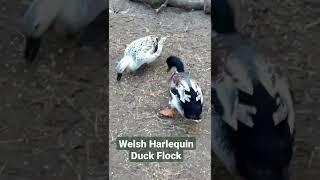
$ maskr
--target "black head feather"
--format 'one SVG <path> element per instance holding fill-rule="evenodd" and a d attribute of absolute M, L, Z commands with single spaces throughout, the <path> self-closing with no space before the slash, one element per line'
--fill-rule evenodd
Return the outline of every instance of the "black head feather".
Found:
<path fill-rule="evenodd" d="M 231 33 L 236 32 L 234 12 L 228 0 L 215 0 L 213 1 L 212 16 L 212 22 L 213 30 L 214 30 L 218 33 Z"/>
<path fill-rule="evenodd" d="M 167 58 L 166 62 L 168 66 L 168 72 L 172 67 L 176 67 L 177 71 L 180 72 L 184 72 L 184 66 L 180 58 L 179 58 L 175 56 L 171 56 Z"/>
<path fill-rule="evenodd" d="M 27 63 L 30 64 L 33 62 L 37 55 L 40 47 L 41 41 L 41 39 L 39 38 L 27 37 L 26 42 L 25 48 L 24 57 Z"/>

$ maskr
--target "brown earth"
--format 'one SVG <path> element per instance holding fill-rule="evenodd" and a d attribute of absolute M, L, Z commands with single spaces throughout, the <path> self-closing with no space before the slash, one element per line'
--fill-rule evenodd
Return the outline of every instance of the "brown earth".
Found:
<path fill-rule="evenodd" d="M 79 41 L 67 41 L 65 37 L 57 36 L 51 32 L 45 35 L 37 61 L 32 68 L 27 68 L 23 58 L 24 38 L 21 28 L 22 16 L 30 1 L 12 1 L 0 0 L 0 19 L 0 103 L 0 180 L 34 180 L 51 179 L 64 180 L 82 179 L 103 180 L 107 179 L 107 113 L 107 95 L 106 88 L 108 76 L 106 65 L 105 41 L 106 37 L 105 32 L 106 24 L 100 24 L 102 31 L 97 28 L 90 28 L 84 31 Z M 90 41 L 99 36 L 104 41 Z"/>
<path fill-rule="evenodd" d="M 109 6 L 117 12 L 110 16 L 110 55 L 110 134 L 109 139 L 111 143 L 110 177 L 114 179 L 126 179 L 133 177 L 141 179 L 209 179 L 210 175 L 210 120 L 209 116 L 210 88 L 210 49 L 210 17 L 202 12 L 188 12 L 173 8 L 166 8 L 158 15 L 144 6 L 123 1 L 112 0 Z M 1 5 L 0 22 L 0 94 L 0 179 L 28 180 L 47 179 L 93 179 L 98 180 L 107 179 L 107 166 L 106 147 L 108 115 L 106 108 L 107 96 L 106 85 L 108 74 L 105 67 L 107 59 L 104 46 L 88 42 L 88 46 L 79 47 L 51 33 L 46 36 L 35 66 L 31 69 L 26 68 L 23 57 L 24 39 L 21 29 L 21 19 L 29 1 L 10 1 L 0 0 Z M 320 110 L 320 76 L 319 72 L 320 64 L 317 60 L 320 54 L 320 25 L 320 3 L 315 0 L 301 0 L 282 1 L 274 0 L 257 2 L 247 0 L 244 9 L 250 17 L 242 33 L 254 39 L 262 46 L 272 49 L 271 60 L 278 65 L 288 74 L 295 97 L 297 138 L 291 173 L 294 180 L 310 180 L 319 178 L 320 160 Z M 168 98 L 166 81 L 169 74 L 165 72 L 164 59 L 172 53 L 179 55 L 186 61 L 186 68 L 204 89 L 205 101 L 204 121 L 197 126 L 184 122 L 182 118 L 170 119 L 157 119 L 159 110 L 167 106 Z M 199 144 L 196 151 L 187 152 L 185 163 L 145 163 L 135 164 L 127 162 L 127 152 L 115 151 L 113 142 L 117 135 L 177 135 L 196 136 Z M 159 60 L 135 74 L 124 74 L 123 82 L 115 83 L 114 65 L 121 56 L 126 44 L 137 38 L 151 33 L 174 34 L 173 39 L 169 40 Z M 215 179 L 232 179 L 219 162 L 214 160 L 212 176 Z M 129 12 L 121 12 L 129 8 Z"/>
<path fill-rule="evenodd" d="M 210 46 L 211 24 L 209 15 L 205 15 L 203 11 L 198 11 L 190 12 L 174 8 L 165 8 L 158 14 L 152 9 L 144 5 L 127 1 L 111 0 L 110 2 L 109 25 L 109 63 L 110 121 L 109 137 L 110 145 L 110 169 L 110 179 L 117 180 L 125 180 L 130 179 L 134 180 L 159 179 L 210 179 L 210 81 L 210 72 L 211 68 L 210 61 Z M 197 124 L 192 123 L 180 117 L 179 115 L 172 119 L 163 119 L 159 117 L 160 110 L 168 106 L 169 96 L 168 87 L 168 80 L 171 74 L 167 72 L 165 60 L 169 55 L 175 55 L 180 56 L 185 64 L 185 68 L 190 74 L 201 85 L 204 95 L 204 102 L 203 119 L 201 123 Z M 168 163 L 169 162 L 155 163 L 137 163 L 128 161 L 128 152 L 116 150 L 115 139 L 120 136 L 192 136 L 197 138 L 196 150 L 192 150 L 184 151 L 184 162 Z M 170 35 L 167 39 L 160 57 L 154 62 L 141 68 L 135 73 L 124 73 L 120 82 L 116 81 L 115 65 L 122 56 L 127 44 L 138 38 L 151 34 Z"/>

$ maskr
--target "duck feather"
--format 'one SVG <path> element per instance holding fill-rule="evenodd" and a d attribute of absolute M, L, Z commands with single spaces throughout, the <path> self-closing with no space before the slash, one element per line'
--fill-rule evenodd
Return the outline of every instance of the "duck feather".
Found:
<path fill-rule="evenodd" d="M 183 72 L 177 73 L 179 72 L 174 72 L 170 79 L 170 87 L 171 91 L 178 92 L 178 95 L 177 93 L 173 93 L 173 94 L 177 95 L 182 103 L 189 102 L 190 102 L 191 98 L 191 96 L 186 92 L 190 92 L 191 88 L 197 93 L 196 101 L 199 101 L 199 99 L 202 105 L 203 101 L 203 97 L 201 89 L 199 85 L 192 79 L 191 80 L 189 76 L 187 73 Z"/>
<path fill-rule="evenodd" d="M 159 57 L 163 47 L 163 44 L 166 39 L 166 37 L 160 37 L 162 38 L 152 35 L 144 37 L 143 37 L 133 41 L 126 47 L 123 58 L 120 61 L 116 67 L 117 72 L 122 73 L 127 67 L 130 71 L 134 71 L 138 69 L 142 65 L 147 63 L 148 64 L 152 62 L 158 58 L 156 57 Z"/>
<path fill-rule="evenodd" d="M 134 62 L 138 64 L 145 63 L 150 63 L 149 59 L 147 58 L 151 55 L 157 52 L 158 49 L 159 37 L 152 35 L 150 36 L 144 37 L 136 40 L 131 43 L 126 49 L 124 55 L 125 56 L 129 56 L 133 58 Z"/>

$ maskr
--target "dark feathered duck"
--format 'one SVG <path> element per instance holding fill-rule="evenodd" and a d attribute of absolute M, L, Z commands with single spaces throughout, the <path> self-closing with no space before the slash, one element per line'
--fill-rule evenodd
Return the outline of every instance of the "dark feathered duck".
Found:
<path fill-rule="evenodd" d="M 171 99 L 169 103 L 172 107 L 176 109 L 181 115 L 196 122 L 201 122 L 201 116 L 203 104 L 203 97 L 202 92 L 200 86 L 196 82 L 196 81 L 190 78 L 189 74 L 184 71 L 184 66 L 179 57 L 171 56 L 167 58 L 168 72 L 172 67 L 176 67 L 176 71 L 172 75 L 169 81 L 170 85 L 170 91 Z"/>
<path fill-rule="evenodd" d="M 157 59 L 160 55 L 161 54 L 166 37 L 159 37 L 154 35 L 150 35 L 150 36 L 143 37 L 136 40 L 135 40 L 129 44 L 125 50 L 123 58 L 119 62 L 116 67 L 117 75 L 117 81 L 121 80 L 122 74 L 127 68 L 131 71 L 135 71 L 139 68 L 144 64 L 148 64 L 151 63 Z"/>
<path fill-rule="evenodd" d="M 213 50 L 212 50 L 214 70 L 214 74 L 212 86 L 212 101 L 213 105 L 212 122 L 212 148 L 214 152 L 231 173 L 238 177 L 248 180 L 289 180 L 288 169 L 293 152 L 294 136 L 294 118 L 295 118 L 292 98 L 286 78 L 275 71 L 275 67 L 268 63 L 266 56 L 259 52 L 253 41 L 242 37 L 236 31 L 235 20 L 239 14 L 235 10 L 239 4 L 237 0 L 214 0 L 212 9 L 213 27 L 217 34 L 213 39 Z"/>

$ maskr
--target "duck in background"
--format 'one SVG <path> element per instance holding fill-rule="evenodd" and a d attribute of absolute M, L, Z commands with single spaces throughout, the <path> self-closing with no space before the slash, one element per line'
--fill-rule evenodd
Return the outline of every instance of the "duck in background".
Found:
<path fill-rule="evenodd" d="M 106 10 L 107 6 L 107 1 L 103 0 L 33 0 L 24 15 L 24 29 L 26 37 L 26 42 L 24 56 L 27 63 L 32 63 L 36 57 L 40 47 L 42 37 L 46 33 L 49 28 L 53 26 L 57 30 L 64 33 L 70 35 L 78 32 L 89 24 L 101 13 Z"/>
<path fill-rule="evenodd" d="M 149 64 L 156 60 L 160 55 L 162 51 L 164 43 L 167 37 L 161 37 L 153 35 L 148 36 L 144 37 L 135 40 L 129 44 L 125 50 L 123 58 L 119 61 L 116 67 L 117 75 L 117 81 L 121 81 L 122 74 L 127 68 L 131 71 L 135 71 L 140 68 L 143 64 Z"/>
<path fill-rule="evenodd" d="M 188 119 L 191 119 L 196 122 L 201 122 L 201 116 L 203 104 L 203 95 L 200 87 L 195 80 L 192 79 L 184 70 L 184 66 L 181 59 L 175 56 L 169 56 L 166 61 L 168 67 L 168 71 L 175 66 L 176 70 L 169 79 L 171 100 L 170 99 L 169 103 L 173 109 L 174 108 L 183 116 Z"/>
<path fill-rule="evenodd" d="M 253 41 L 240 36 L 236 29 L 236 20 L 240 18 L 238 9 L 240 5 L 238 0 L 214 0 L 212 10 L 213 30 L 217 33 L 213 40 L 212 50 L 213 60 L 212 99 L 213 110 L 212 115 L 212 150 L 232 174 L 243 179 L 250 180 L 289 180 L 288 168 L 292 157 L 293 152 L 295 128 L 294 125 L 295 117 L 292 97 L 288 85 L 287 79 L 278 73 L 272 65 L 267 62 L 267 57 L 256 51 L 256 47 Z"/>

